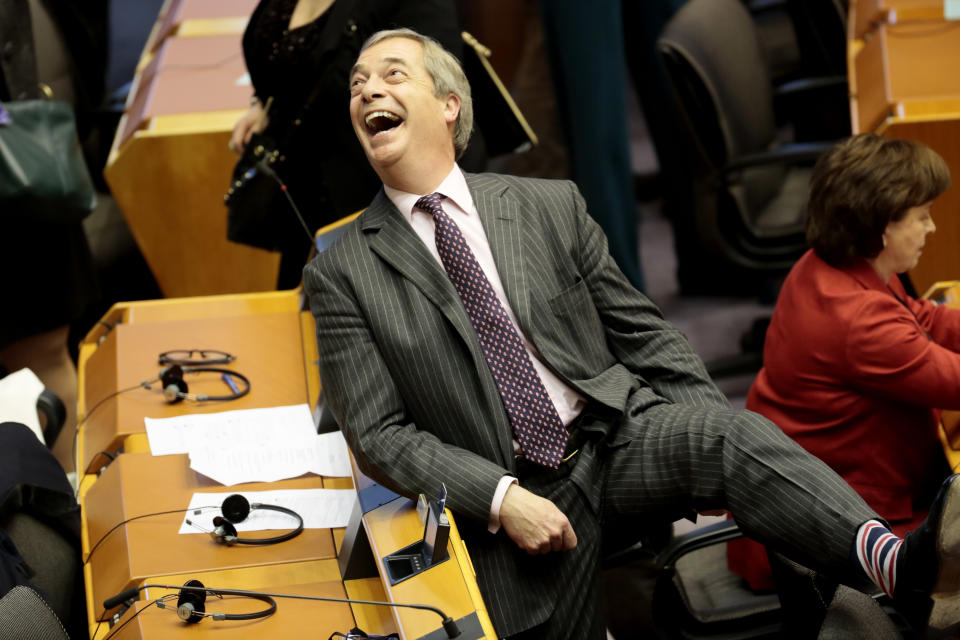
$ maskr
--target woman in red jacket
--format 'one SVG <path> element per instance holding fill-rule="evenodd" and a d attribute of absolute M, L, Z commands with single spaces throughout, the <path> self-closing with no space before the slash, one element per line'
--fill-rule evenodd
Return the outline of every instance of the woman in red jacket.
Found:
<path fill-rule="evenodd" d="M 794 266 L 781 289 L 765 342 L 764 365 L 749 393 L 746 407 L 769 418 L 806 449 L 830 465 L 901 535 L 922 523 L 934 493 L 949 472 L 938 437 L 939 409 L 960 409 L 960 312 L 910 297 L 896 276 L 916 266 L 927 235 L 936 230 L 930 212 L 933 201 L 950 185 L 949 171 L 941 156 L 921 144 L 866 134 L 846 139 L 824 155 L 814 168 L 807 211 L 807 238 L 811 248 Z M 729 568 L 747 579 L 754 589 L 773 588 L 765 553 L 759 544 L 745 539 L 729 544 Z"/>

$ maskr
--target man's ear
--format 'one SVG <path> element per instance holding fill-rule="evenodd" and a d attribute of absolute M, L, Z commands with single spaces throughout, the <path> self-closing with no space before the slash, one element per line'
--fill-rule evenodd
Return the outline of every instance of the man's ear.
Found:
<path fill-rule="evenodd" d="M 444 105 L 444 114 L 446 122 L 449 124 L 455 123 L 460 111 L 461 102 L 459 97 L 456 94 L 450 93 L 446 99 Z"/>

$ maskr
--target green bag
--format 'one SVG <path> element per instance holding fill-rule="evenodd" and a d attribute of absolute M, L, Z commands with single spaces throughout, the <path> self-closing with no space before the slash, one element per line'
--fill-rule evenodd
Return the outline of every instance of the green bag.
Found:
<path fill-rule="evenodd" d="M 56 223 L 75 223 L 84 219 L 96 206 L 96 192 L 84 160 L 78 139 L 72 105 L 63 101 L 37 99 L 5 102 L 1 105 L 10 117 L 10 121 L 0 125 L 0 210 L 29 217 L 34 220 Z"/>

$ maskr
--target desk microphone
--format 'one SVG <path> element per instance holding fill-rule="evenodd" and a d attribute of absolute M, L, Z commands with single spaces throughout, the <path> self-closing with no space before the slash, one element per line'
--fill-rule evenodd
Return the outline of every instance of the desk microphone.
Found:
<path fill-rule="evenodd" d="M 286 185 L 280 177 L 265 159 L 262 159 L 256 163 L 256 169 L 276 182 L 279 186 L 281 191 L 285 196 L 290 205 L 292 210 L 302 226 L 308 238 L 311 245 L 314 243 L 314 237 L 290 194 Z"/>
<path fill-rule="evenodd" d="M 128 601 L 136 599 L 141 590 L 149 588 L 179 590 L 178 602 L 186 599 L 185 594 L 193 593 L 204 597 L 208 594 L 216 596 L 230 595 L 251 598 L 267 602 L 274 598 L 295 599 L 404 608 L 432 611 L 442 618 L 442 627 L 448 639 L 458 638 L 461 634 L 458 626 L 454 620 L 437 607 L 421 604 L 395 603 L 382 601 L 360 600 L 356 599 L 274 593 L 233 589 L 223 589 L 206 587 L 196 580 L 191 580 L 182 586 L 155 584 L 146 584 L 139 587 L 132 587 L 104 600 L 102 605 L 106 611 Z M 197 614 L 191 609 L 186 617 L 178 613 L 186 621 L 198 621 L 200 613 L 204 613 L 202 609 L 202 597 L 196 606 Z M 220 614 L 205 614 L 215 620 L 227 619 Z M 136 615 L 146 609 L 141 609 Z"/>

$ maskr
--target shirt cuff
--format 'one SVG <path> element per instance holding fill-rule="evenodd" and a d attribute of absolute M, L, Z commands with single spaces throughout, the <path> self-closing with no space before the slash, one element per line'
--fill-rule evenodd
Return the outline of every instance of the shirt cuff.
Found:
<path fill-rule="evenodd" d="M 490 516 L 488 524 L 488 531 L 492 534 L 496 534 L 499 530 L 501 526 L 500 519 L 500 509 L 508 489 L 511 485 L 519 483 L 516 477 L 505 475 L 500 479 L 491 504 Z"/>

